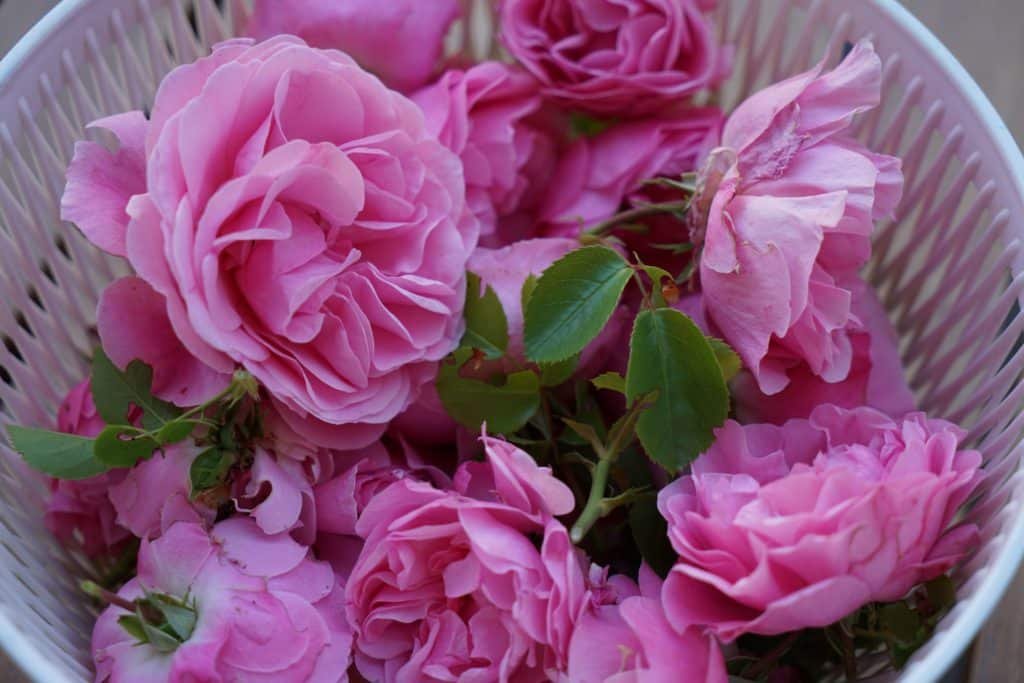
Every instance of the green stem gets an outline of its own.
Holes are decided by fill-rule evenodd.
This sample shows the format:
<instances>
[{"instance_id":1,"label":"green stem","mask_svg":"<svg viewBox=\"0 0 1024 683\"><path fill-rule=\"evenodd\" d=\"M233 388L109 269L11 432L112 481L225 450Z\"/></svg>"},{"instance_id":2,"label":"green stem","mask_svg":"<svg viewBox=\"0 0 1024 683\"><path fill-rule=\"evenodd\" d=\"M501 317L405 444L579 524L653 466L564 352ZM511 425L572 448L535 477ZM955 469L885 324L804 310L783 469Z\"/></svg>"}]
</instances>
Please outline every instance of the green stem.
<instances>
[{"instance_id":1,"label":"green stem","mask_svg":"<svg viewBox=\"0 0 1024 683\"><path fill-rule=\"evenodd\" d=\"M650 216L681 211L685 211L690 206L690 199L689 200L642 205L619 213L604 221L598 223L585 231L584 235L590 237L598 237L612 230L620 224L633 221Z\"/></svg>"},{"instance_id":2,"label":"green stem","mask_svg":"<svg viewBox=\"0 0 1024 683\"><path fill-rule=\"evenodd\" d=\"M632 277L637 286L640 290L642 295L644 304L647 310L653 310L656 308L653 301L651 293L644 285L642 278L641 279L639 269L635 268L633 270Z\"/></svg>"},{"instance_id":3,"label":"green stem","mask_svg":"<svg viewBox=\"0 0 1024 683\"><path fill-rule=\"evenodd\" d=\"M595 469L588 498L584 509L572 528L570 536L573 543L579 543L603 514L603 500L613 459L605 457L600 460Z\"/></svg>"},{"instance_id":4,"label":"green stem","mask_svg":"<svg viewBox=\"0 0 1024 683\"><path fill-rule=\"evenodd\" d=\"M80 586L81 590L91 597L107 604L116 606L131 612L135 612L136 608L136 603L128 600L115 593L107 590L92 581L81 581Z\"/></svg>"},{"instance_id":5,"label":"green stem","mask_svg":"<svg viewBox=\"0 0 1024 683\"><path fill-rule=\"evenodd\" d=\"M218 403L231 395L234 391L234 382L224 390L208 401L192 408L180 415L178 419L183 420L188 419L197 414L200 414L212 406Z\"/></svg>"}]
</instances>

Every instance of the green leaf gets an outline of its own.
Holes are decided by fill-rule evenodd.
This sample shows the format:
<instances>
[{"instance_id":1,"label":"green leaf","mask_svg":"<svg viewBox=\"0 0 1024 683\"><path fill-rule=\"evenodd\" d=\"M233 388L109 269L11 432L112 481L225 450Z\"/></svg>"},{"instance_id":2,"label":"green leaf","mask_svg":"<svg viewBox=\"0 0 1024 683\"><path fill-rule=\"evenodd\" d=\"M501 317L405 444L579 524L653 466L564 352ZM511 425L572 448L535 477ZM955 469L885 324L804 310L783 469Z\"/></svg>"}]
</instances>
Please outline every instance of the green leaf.
<instances>
[{"instance_id":1,"label":"green leaf","mask_svg":"<svg viewBox=\"0 0 1024 683\"><path fill-rule=\"evenodd\" d=\"M137 615L130 615L126 614L119 617L117 621L120 626L131 636L144 645L149 642L142 620Z\"/></svg>"},{"instance_id":2,"label":"green leaf","mask_svg":"<svg viewBox=\"0 0 1024 683\"><path fill-rule=\"evenodd\" d=\"M167 445L181 442L190 437L195 428L195 423L187 420L180 420L176 419L164 425L156 434L156 440L162 445Z\"/></svg>"},{"instance_id":3,"label":"green leaf","mask_svg":"<svg viewBox=\"0 0 1024 683\"><path fill-rule=\"evenodd\" d=\"M459 372L472 355L472 349L461 348L441 363L436 382L438 393L447 412L456 420L470 429L478 430L485 421L491 433L511 433L523 427L537 411L540 404L540 384L537 374L528 370L508 375L504 384L498 385L462 376Z\"/></svg>"},{"instance_id":4,"label":"green leaf","mask_svg":"<svg viewBox=\"0 0 1024 683\"><path fill-rule=\"evenodd\" d=\"M604 452L605 448L603 442L596 429L591 425L566 418L563 418L563 422L572 429L573 432L577 435L597 453L600 454Z\"/></svg>"},{"instance_id":5,"label":"green leaf","mask_svg":"<svg viewBox=\"0 0 1024 683\"><path fill-rule=\"evenodd\" d=\"M879 619L883 629L891 633L900 644L907 645L913 644L918 640L921 623L919 615L903 602L897 602L882 606L879 612Z\"/></svg>"},{"instance_id":6,"label":"green leaf","mask_svg":"<svg viewBox=\"0 0 1024 683\"><path fill-rule=\"evenodd\" d=\"M539 279L531 273L527 275L526 279L524 281L521 292L521 311L525 312L528 306L533 293L536 288Z\"/></svg>"},{"instance_id":7,"label":"green leaf","mask_svg":"<svg viewBox=\"0 0 1024 683\"><path fill-rule=\"evenodd\" d=\"M714 429L724 423L729 411L729 396L718 361L708 341L694 323L682 313L672 309L645 310L637 317L632 336L626 383L628 399L634 400L651 392L658 392L653 405L642 413L637 422L637 434L649 456L672 472L677 471L695 458L712 443Z\"/></svg>"},{"instance_id":8,"label":"green leaf","mask_svg":"<svg viewBox=\"0 0 1024 683\"><path fill-rule=\"evenodd\" d=\"M925 588L928 601L933 611L940 612L952 607L956 601L956 589L955 585L949 576L943 575L926 583Z\"/></svg>"},{"instance_id":9,"label":"green leaf","mask_svg":"<svg viewBox=\"0 0 1024 683\"><path fill-rule=\"evenodd\" d=\"M614 391L622 394L626 394L626 380L622 375L616 372L606 372L592 379L591 383L598 389Z\"/></svg>"},{"instance_id":10,"label":"green leaf","mask_svg":"<svg viewBox=\"0 0 1024 683\"><path fill-rule=\"evenodd\" d=\"M148 599L151 605L160 611L167 625L182 642L192 636L196 622L196 611L169 596L158 594L152 594Z\"/></svg>"},{"instance_id":11,"label":"green leaf","mask_svg":"<svg viewBox=\"0 0 1024 683\"><path fill-rule=\"evenodd\" d=\"M138 618L146 637L146 642L160 653L173 653L182 643L179 639L161 629L150 624L139 614Z\"/></svg>"},{"instance_id":12,"label":"green leaf","mask_svg":"<svg viewBox=\"0 0 1024 683\"><path fill-rule=\"evenodd\" d=\"M33 468L56 478L74 480L87 478L104 472L109 468L94 457L94 440L86 437L45 430L10 425L7 429L12 446L26 461Z\"/></svg>"},{"instance_id":13,"label":"green leaf","mask_svg":"<svg viewBox=\"0 0 1024 683\"><path fill-rule=\"evenodd\" d=\"M130 406L135 405L144 412L143 424L148 429L159 429L180 414L180 410L168 403L155 398L151 393L152 369L141 361L133 360L124 371L118 369L100 347L94 353L91 378L92 392L97 411L107 424L116 425L127 425Z\"/></svg>"},{"instance_id":14,"label":"green leaf","mask_svg":"<svg viewBox=\"0 0 1024 683\"><path fill-rule=\"evenodd\" d=\"M151 437L144 434L139 434L136 429L122 425L109 425L95 439L93 452L97 460L110 467L121 468L131 467L141 460L148 459L160 445Z\"/></svg>"},{"instance_id":15,"label":"green leaf","mask_svg":"<svg viewBox=\"0 0 1024 683\"><path fill-rule=\"evenodd\" d=\"M624 289L632 274L630 266L614 250L601 246L590 246L571 252L550 266L541 276L525 310L524 340L527 357L536 362L554 362L563 360L583 350L602 330L615 310Z\"/></svg>"},{"instance_id":16,"label":"green leaf","mask_svg":"<svg viewBox=\"0 0 1024 683\"><path fill-rule=\"evenodd\" d=\"M233 453L214 447L202 452L194 459L190 467L190 486L191 496L194 497L203 492L217 487L222 484L227 474L236 461L236 457Z\"/></svg>"},{"instance_id":17,"label":"green leaf","mask_svg":"<svg viewBox=\"0 0 1024 683\"><path fill-rule=\"evenodd\" d=\"M493 289L487 285L481 296L481 280L475 273L467 272L467 288L464 315L466 322L466 329L460 345L481 350L487 359L497 359L503 356L509 344L507 319L501 303Z\"/></svg>"},{"instance_id":18,"label":"green leaf","mask_svg":"<svg viewBox=\"0 0 1024 683\"><path fill-rule=\"evenodd\" d=\"M708 341L717 359L725 381L728 382L737 375L742 368L742 361L736 352L725 341L715 338L708 338Z\"/></svg>"},{"instance_id":19,"label":"green leaf","mask_svg":"<svg viewBox=\"0 0 1024 683\"><path fill-rule=\"evenodd\" d=\"M551 387L561 385L570 379L577 369L579 361L579 355L575 355L565 360L553 363L539 363L540 373L540 382L543 387Z\"/></svg>"},{"instance_id":20,"label":"green leaf","mask_svg":"<svg viewBox=\"0 0 1024 683\"><path fill-rule=\"evenodd\" d=\"M674 276L666 270L657 266L642 264L640 266L648 276L656 287L660 285L662 279L666 279L670 281L674 282Z\"/></svg>"},{"instance_id":21,"label":"green leaf","mask_svg":"<svg viewBox=\"0 0 1024 683\"><path fill-rule=\"evenodd\" d=\"M675 563L676 555L668 540L667 523L657 509L657 496L652 494L635 501L630 509L630 525L635 543L646 563L661 577L665 577Z\"/></svg>"}]
</instances>

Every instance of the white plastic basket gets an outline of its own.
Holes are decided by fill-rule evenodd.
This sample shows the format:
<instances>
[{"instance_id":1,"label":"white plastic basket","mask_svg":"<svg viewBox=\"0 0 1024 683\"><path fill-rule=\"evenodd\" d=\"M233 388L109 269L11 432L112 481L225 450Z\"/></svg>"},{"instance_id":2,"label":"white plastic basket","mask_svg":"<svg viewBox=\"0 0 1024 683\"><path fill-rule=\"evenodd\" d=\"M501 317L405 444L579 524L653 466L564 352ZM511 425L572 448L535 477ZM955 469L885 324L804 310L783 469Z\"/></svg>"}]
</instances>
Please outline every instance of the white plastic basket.
<instances>
[{"instance_id":1,"label":"white plastic basket","mask_svg":"<svg viewBox=\"0 0 1024 683\"><path fill-rule=\"evenodd\" d=\"M904 157L908 189L897 222L879 227L870 273L901 335L904 360L923 409L963 424L986 458L988 478L969 514L982 528L984 545L958 573L961 601L902 674L900 681L936 681L971 641L1014 575L1024 552L1024 476L1020 472L1024 401L1021 296L1024 291L1024 158L987 98L938 40L893 0L724 0L719 18L724 35L738 47L736 74L720 95L727 106L756 88L806 68L829 46L834 55L844 43L870 35L885 63L884 107L859 121L859 135L874 149ZM147 105L161 77L176 65L203 55L210 45L233 35L247 12L244 0L65 0L27 34L0 64L0 423L50 425L61 396L86 372L95 304L101 287L125 267L93 248L57 217L64 170L85 123L101 116ZM35 681L54 683L88 680L91 612L76 586L90 571L88 564L59 547L42 525L40 511L45 489L0 443L0 644ZM486 47L487 37L476 35L472 44Z\"/></svg>"}]
</instances>

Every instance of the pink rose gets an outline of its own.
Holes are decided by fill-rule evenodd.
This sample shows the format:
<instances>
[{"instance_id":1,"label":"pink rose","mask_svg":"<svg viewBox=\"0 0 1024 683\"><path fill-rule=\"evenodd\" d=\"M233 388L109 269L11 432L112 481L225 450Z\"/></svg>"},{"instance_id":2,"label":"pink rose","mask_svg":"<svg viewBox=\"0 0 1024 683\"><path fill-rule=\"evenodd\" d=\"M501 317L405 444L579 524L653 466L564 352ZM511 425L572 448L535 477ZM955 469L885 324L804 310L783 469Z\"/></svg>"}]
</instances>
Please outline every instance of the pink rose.
<instances>
[{"instance_id":1,"label":"pink rose","mask_svg":"<svg viewBox=\"0 0 1024 683\"><path fill-rule=\"evenodd\" d=\"M388 436L382 441L353 453L337 453L334 474L331 478L321 480L314 489L316 532L315 550L319 558L329 561L338 576L348 578L363 546L363 540L357 532L357 521L370 502L381 492L396 482L405 480L428 482L439 488L451 488L451 478L434 466L420 461L408 449L404 450Z\"/></svg>"},{"instance_id":2,"label":"pink rose","mask_svg":"<svg viewBox=\"0 0 1024 683\"><path fill-rule=\"evenodd\" d=\"M640 588L631 592L621 591L604 604L596 604L581 617L571 641L567 679L571 683L677 683L684 671L687 682L725 683L728 679L722 654L714 639L695 628L688 629L681 634L677 633L666 619L661 602L662 581L645 564L640 571Z\"/></svg>"},{"instance_id":3,"label":"pink rose","mask_svg":"<svg viewBox=\"0 0 1024 683\"><path fill-rule=\"evenodd\" d=\"M190 466L201 449L190 442L172 445L157 451L149 458L138 463L109 488L109 498L117 514L117 522L140 538L155 538L177 521L200 522L212 522L216 512L191 501Z\"/></svg>"},{"instance_id":4,"label":"pink rose","mask_svg":"<svg viewBox=\"0 0 1024 683\"><path fill-rule=\"evenodd\" d=\"M152 683L227 680L334 683L347 680L352 634L343 616L342 592L329 565L313 560L307 549L286 536L264 536L250 519L236 518L219 523L209 534L199 524L177 523L158 539L144 541L139 552L138 575L121 589L119 597L132 601L148 593L160 593L186 602L195 615L194 628L172 649L159 650L151 644L141 644L117 621L130 613L120 607L110 606L101 614L93 632L92 647L98 682L145 681Z\"/></svg>"},{"instance_id":5,"label":"pink rose","mask_svg":"<svg viewBox=\"0 0 1024 683\"><path fill-rule=\"evenodd\" d=\"M119 346L117 358L165 359L169 367L155 367L155 376L196 378L179 395L227 378L239 365L254 375L282 408L282 418L321 443L352 448L372 442L433 376L434 364L454 347L460 335L465 262L476 241L476 224L465 208L461 163L427 133L416 105L386 88L342 53L312 49L294 37L279 37L258 45L240 39L218 45L211 56L175 70L161 84L149 122L134 116L132 134L118 133L123 147L145 138L146 192L134 194L127 206L128 224L104 220L104 229L82 228L98 245L123 243L139 279L113 285L100 307L100 333L106 346ZM81 167L70 175L68 194L77 197L105 183L108 177ZM163 298L167 319L158 319L151 301ZM99 154L90 142L75 153L83 158ZM168 327L187 352L166 342ZM94 217L72 211L67 218Z\"/></svg>"},{"instance_id":6,"label":"pink rose","mask_svg":"<svg viewBox=\"0 0 1024 683\"><path fill-rule=\"evenodd\" d=\"M569 513L574 503L570 490L518 448L498 440L485 438L487 463L466 463L456 476L454 491L442 491L419 481L401 480L374 497L360 518L356 530L367 540L346 587L349 617L357 631L356 663L362 675L373 681L547 681L563 670L574 623L588 596L580 558L563 526L551 516Z\"/></svg>"},{"instance_id":7,"label":"pink rose","mask_svg":"<svg viewBox=\"0 0 1024 683\"><path fill-rule=\"evenodd\" d=\"M124 477L124 470L116 470L80 480L49 479L51 496L47 503L45 522L49 530L63 542L79 544L85 554L91 557L114 552L132 536L117 520L117 514L108 497L108 489ZM88 437L96 437L106 426L94 404L89 380L84 380L70 391L59 407L57 418L57 431Z\"/></svg>"},{"instance_id":8,"label":"pink rose","mask_svg":"<svg viewBox=\"0 0 1024 683\"><path fill-rule=\"evenodd\" d=\"M718 142L723 117L718 109L710 107L685 110L675 116L622 123L594 136L578 138L559 160L554 175L559 182L551 185L540 211L541 224L536 230L546 236L577 237L581 231L618 213L624 202L650 203L652 189L643 187L643 181L660 176L677 178L685 173L696 171L703 158ZM670 219L678 228L678 238L673 241L683 242L689 239L685 226L678 220ZM672 241L670 235L659 235L668 241Z\"/></svg>"},{"instance_id":9,"label":"pink rose","mask_svg":"<svg viewBox=\"0 0 1024 683\"><path fill-rule=\"evenodd\" d=\"M727 424L718 430L716 443L693 464L692 474L676 481L659 493L659 510L668 521L670 541L680 557L662 589L666 616L678 632L693 625L706 626L727 642L745 633L771 634L829 625L871 601L898 601L916 584L939 576L955 565L978 540L975 525L952 526L959 509L980 479L981 454L974 450L958 450L965 433L949 423L913 413L899 422L869 408L851 410L821 405L808 420L792 420L781 426Z\"/></svg>"},{"instance_id":10,"label":"pink rose","mask_svg":"<svg viewBox=\"0 0 1024 683\"><path fill-rule=\"evenodd\" d=\"M490 246L500 246L509 241L506 236L517 234L528 228L552 174L555 161L555 142L540 114L541 100L535 81L522 71L498 62L483 62L466 71L449 70L439 81L416 94L413 99L424 110L428 130L462 159L466 180L467 203L480 222L482 242Z\"/></svg>"},{"instance_id":11,"label":"pink rose","mask_svg":"<svg viewBox=\"0 0 1024 683\"><path fill-rule=\"evenodd\" d=\"M818 405L831 404L845 408L870 407L897 418L916 409L914 398L906 381L898 349L896 334L873 290L864 282L857 280L851 286L853 312L863 327L851 327L849 334L852 350L851 370L847 378L833 384L812 373L805 364L790 370L789 383L780 393L769 395L763 394L751 372L744 371L730 384L738 418L742 423L765 422L781 424L790 419L807 417Z\"/></svg>"},{"instance_id":12,"label":"pink rose","mask_svg":"<svg viewBox=\"0 0 1024 683\"><path fill-rule=\"evenodd\" d=\"M460 13L459 0L389 0L383 2L373 0L256 0L249 33L260 41L284 33L297 35L314 47L339 49L351 55L366 69L376 74L391 87L404 91L409 91L426 83L435 71L442 54L446 34Z\"/></svg>"},{"instance_id":13,"label":"pink rose","mask_svg":"<svg viewBox=\"0 0 1024 683\"><path fill-rule=\"evenodd\" d=\"M635 116L665 109L684 102L687 96L713 85L728 73L731 60L729 51L717 45L713 27L706 13L714 8L716 0L502 0L501 33L506 48L543 84L545 95L556 99L567 107L616 116Z\"/></svg>"},{"instance_id":14,"label":"pink rose","mask_svg":"<svg viewBox=\"0 0 1024 683\"><path fill-rule=\"evenodd\" d=\"M829 384L848 378L854 357L851 333L862 325L853 312L851 298L857 274L870 255L870 238L875 220L891 216L900 198L902 179L899 159L873 154L844 133L856 114L875 107L880 99L881 64L870 45L862 42L832 72L822 73L823 65L758 93L737 108L724 127L722 147L713 154L701 181L706 189L696 206L708 212L699 271L708 317L739 354L765 394L777 394L789 384L791 372L803 366ZM701 242L702 225L698 225L694 241Z\"/></svg>"}]
</instances>

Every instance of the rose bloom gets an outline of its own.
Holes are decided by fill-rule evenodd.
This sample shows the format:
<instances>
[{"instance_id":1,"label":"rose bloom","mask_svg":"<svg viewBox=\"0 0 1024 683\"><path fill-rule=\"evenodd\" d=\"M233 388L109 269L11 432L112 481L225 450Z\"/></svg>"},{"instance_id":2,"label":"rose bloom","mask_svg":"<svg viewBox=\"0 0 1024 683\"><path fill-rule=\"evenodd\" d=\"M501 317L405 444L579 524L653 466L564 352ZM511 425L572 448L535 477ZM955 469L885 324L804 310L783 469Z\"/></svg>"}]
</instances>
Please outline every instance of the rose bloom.
<instances>
[{"instance_id":1,"label":"rose bloom","mask_svg":"<svg viewBox=\"0 0 1024 683\"><path fill-rule=\"evenodd\" d=\"M438 82L420 91L412 98L423 109L429 131L461 158L465 173L468 205L480 222L482 243L494 247L507 243L511 238L529 228L554 170L556 151L552 122L541 111L541 98L535 81L520 69L496 62L484 62L464 71L448 70Z\"/></svg>"},{"instance_id":2,"label":"rose bloom","mask_svg":"<svg viewBox=\"0 0 1024 683\"><path fill-rule=\"evenodd\" d=\"M174 70L160 86L149 121L137 112L103 124L117 135L121 146L116 154L94 143L80 143L71 167L62 213L98 245L128 258L139 277L115 284L99 307L100 336L116 363L139 357L155 366L155 384L168 380L170 399L185 405L222 387L237 367L246 369L265 387L293 427L323 444L354 448L370 443L433 377L436 362L453 348L461 335L465 261L476 243L477 223L466 210L461 162L426 131L421 112L412 102L385 87L343 53L313 49L286 35L258 44L239 39L216 46L210 56ZM130 196L121 214L114 209Z\"/></svg>"},{"instance_id":3,"label":"rose bloom","mask_svg":"<svg viewBox=\"0 0 1024 683\"><path fill-rule=\"evenodd\" d=\"M363 676L372 681L548 681L563 670L574 623L588 596L581 560L564 527L552 517L570 512L574 503L571 491L545 468L539 468L528 454L505 442L484 437L487 462L465 463L456 475L453 490L442 491L424 483L403 479L376 495L358 520L357 531L367 540L346 587L349 619L357 631L356 665Z\"/></svg>"},{"instance_id":4,"label":"rose bloom","mask_svg":"<svg viewBox=\"0 0 1024 683\"><path fill-rule=\"evenodd\" d=\"M285 535L265 536L250 519L236 518L221 522L208 533L201 525L183 522L172 525L160 539L143 542L139 552L138 574L120 590L119 596L132 601L147 592L164 594L190 603L197 614L193 634L169 653L135 640L117 621L129 612L117 606L108 607L100 616L93 631L92 648L98 682L127 683L134 681L181 683L192 681L269 681L334 683L347 680L352 634L343 617L342 592L329 565L313 560L308 550Z\"/></svg>"},{"instance_id":5,"label":"rose bloom","mask_svg":"<svg viewBox=\"0 0 1024 683\"><path fill-rule=\"evenodd\" d=\"M680 681L714 683L725 683L728 679L722 654L716 641L694 626L681 634L676 632L666 619L661 602L662 580L644 564L639 571L639 587L624 577L613 577L608 583L610 589L581 616L570 645L567 681L574 683L676 683Z\"/></svg>"},{"instance_id":6,"label":"rose bloom","mask_svg":"<svg viewBox=\"0 0 1024 683\"><path fill-rule=\"evenodd\" d=\"M825 73L822 66L763 90L739 106L726 123L720 148L711 157L700 182L704 189L696 203L698 214L694 242L703 244L699 272L708 317L742 358L764 394L780 393L801 368L831 384L850 376L854 353L851 332L859 328L851 300L857 273L869 258L874 221L892 216L902 190L900 160L872 153L845 134L855 115L879 104L882 65L869 43L859 43L836 69Z\"/></svg>"},{"instance_id":7,"label":"rose bloom","mask_svg":"<svg viewBox=\"0 0 1024 683\"><path fill-rule=\"evenodd\" d=\"M560 182L551 185L539 212L540 223L534 230L544 236L578 237L581 231L618 213L624 205L648 203L665 199L649 187L643 187L646 180L661 176L677 179L683 174L695 172L708 152L719 143L722 120L721 112L713 107L687 109L674 117L654 118L617 124L593 136L578 138L560 158L553 176ZM677 219L662 216L651 220L653 225L669 220L678 232L675 237L661 228L653 238L643 237L639 242L662 240L666 242L684 242L689 240L688 227Z\"/></svg>"},{"instance_id":8,"label":"rose bloom","mask_svg":"<svg viewBox=\"0 0 1024 683\"><path fill-rule=\"evenodd\" d=\"M405 480L426 482L443 489L451 488L451 478L443 471L431 464L418 459L415 449L409 449L388 435L381 441L358 451L337 454L332 477L322 480L314 489L316 536L314 548L318 558L330 562L336 574L347 579L363 547L363 539L357 531L357 520L377 494L396 482Z\"/></svg>"},{"instance_id":9,"label":"rose bloom","mask_svg":"<svg viewBox=\"0 0 1024 683\"><path fill-rule=\"evenodd\" d=\"M256 0L248 32L260 41L281 34L297 35L314 47L339 49L351 55L366 69L377 75L389 86L406 92L426 83L435 71L443 51L445 35L460 13L459 0L307 0Z\"/></svg>"},{"instance_id":10,"label":"rose bloom","mask_svg":"<svg viewBox=\"0 0 1024 683\"><path fill-rule=\"evenodd\" d=\"M49 479L51 496L47 503L45 522L49 530L62 541L79 545L84 553L91 557L116 552L132 534L117 521L117 513L108 496L109 488L123 478L124 470L116 470L80 480ZM57 431L88 437L96 437L106 426L93 403L90 380L84 380L70 391L59 407L57 419Z\"/></svg>"},{"instance_id":11,"label":"rose bloom","mask_svg":"<svg viewBox=\"0 0 1024 683\"><path fill-rule=\"evenodd\" d=\"M691 475L675 481L659 493L658 505L669 526L669 539L680 557L665 583L662 596L668 621L678 630L703 625L728 642L745 633L769 635L832 624L871 601L898 601L915 585L941 575L955 565L978 541L975 525L953 526L957 513L980 479L981 454L959 448L965 433L953 425L915 413L897 421L869 408L849 410L827 405L814 410L809 420L792 420L783 425L741 425L731 421L719 430L714 445L694 462Z\"/></svg>"},{"instance_id":12,"label":"rose bloom","mask_svg":"<svg viewBox=\"0 0 1024 683\"><path fill-rule=\"evenodd\" d=\"M557 99L567 107L601 114L638 116L675 106L692 94L714 84L727 75L731 61L730 52L717 44L713 27L706 13L715 8L717 0L502 0L501 35L507 50L543 84L545 95Z\"/></svg>"},{"instance_id":13,"label":"rose bloom","mask_svg":"<svg viewBox=\"0 0 1024 683\"><path fill-rule=\"evenodd\" d=\"M818 405L831 404L845 408L870 407L897 418L916 409L915 400L907 383L899 354L897 338L885 312L870 286L858 279L849 286L852 294L851 311L860 324L848 327L852 353L851 369L845 380L831 383L812 373L806 365L797 366L789 372L790 383L782 391L773 395L764 395L750 371L742 371L730 385L738 419L743 423L762 422L781 424L790 419L808 417Z\"/></svg>"}]
</instances>

